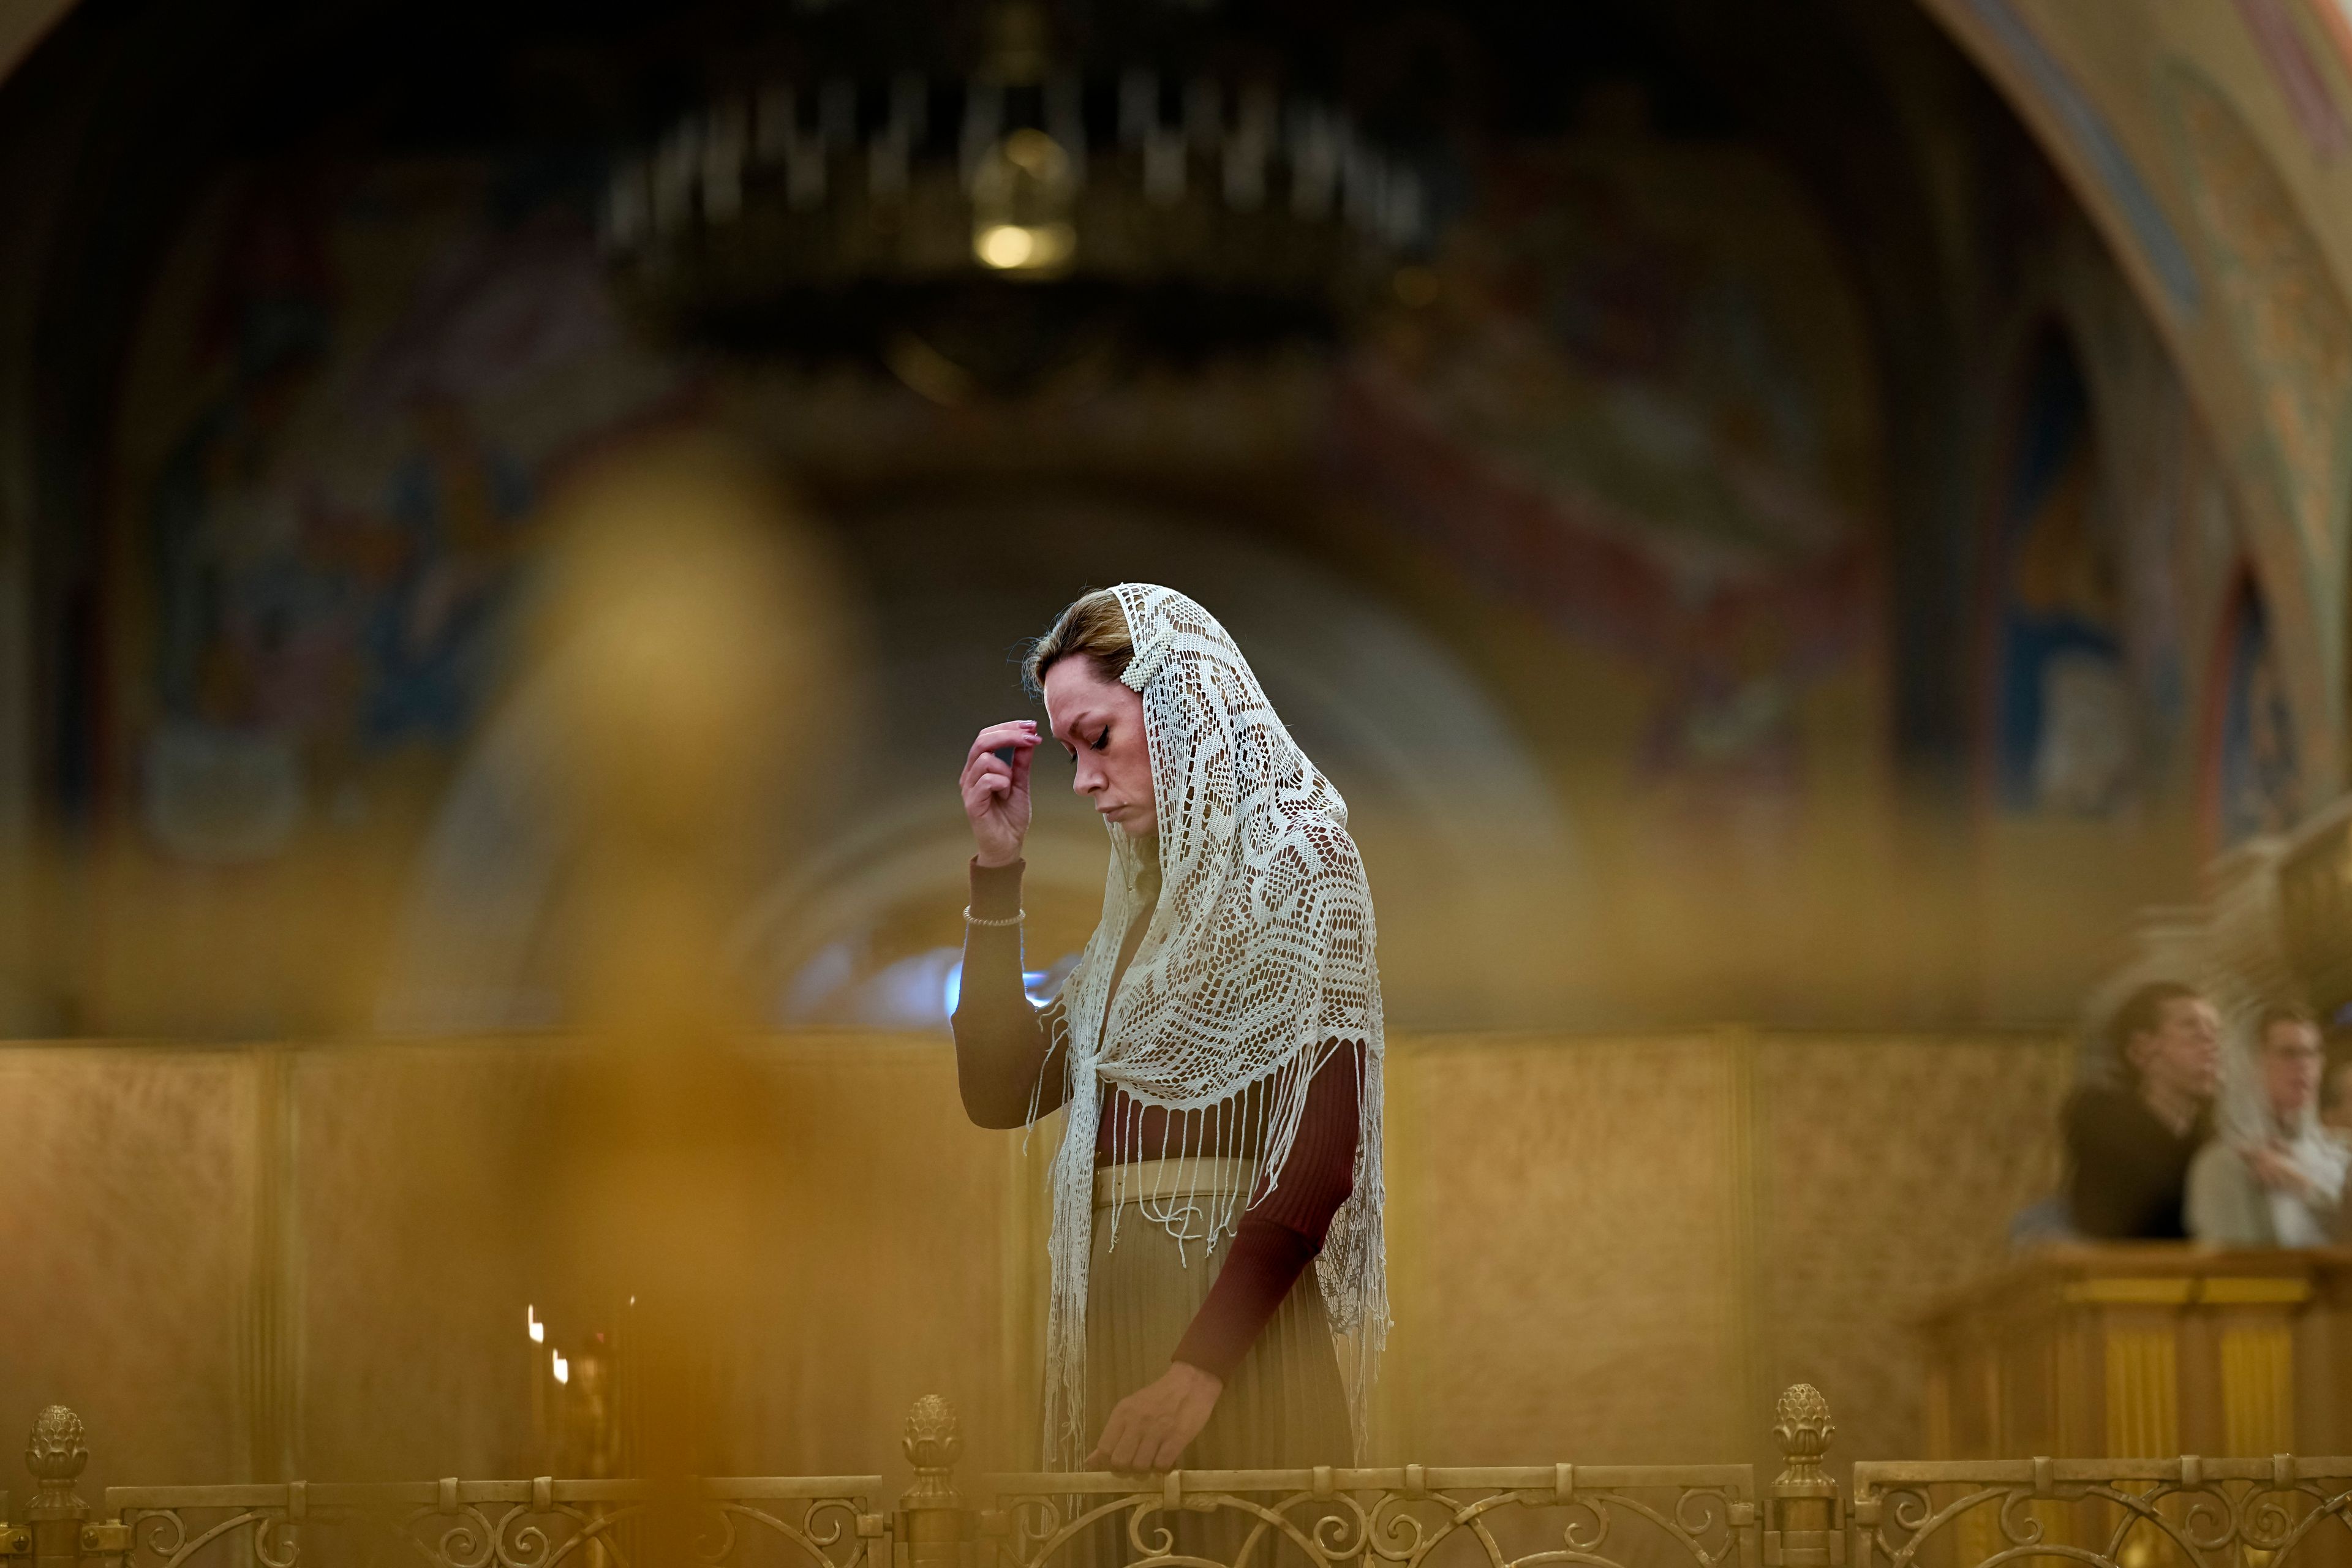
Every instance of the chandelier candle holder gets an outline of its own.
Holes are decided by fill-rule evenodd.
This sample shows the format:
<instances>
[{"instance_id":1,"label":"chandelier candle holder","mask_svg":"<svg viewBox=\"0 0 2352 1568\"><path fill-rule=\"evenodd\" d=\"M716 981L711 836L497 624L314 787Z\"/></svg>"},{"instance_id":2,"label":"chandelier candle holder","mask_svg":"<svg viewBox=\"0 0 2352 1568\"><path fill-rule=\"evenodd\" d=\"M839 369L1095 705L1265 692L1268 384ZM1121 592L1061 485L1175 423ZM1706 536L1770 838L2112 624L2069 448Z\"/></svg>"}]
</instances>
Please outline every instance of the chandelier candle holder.
<instances>
[{"instance_id":1,"label":"chandelier candle holder","mask_svg":"<svg viewBox=\"0 0 2352 1568\"><path fill-rule=\"evenodd\" d=\"M1062 319L1100 319L1109 300L1127 300L1135 317L1162 311L1172 296L1201 302L1184 330L1228 342L1323 331L1388 285L1399 266L1426 252L1433 231L1427 177L1412 161L1374 144L1333 102L1265 80L1129 68L1096 72L1055 62L1040 12L1015 5L999 12L984 63L960 79L906 69L751 84L717 97L612 171L602 217L603 245L626 294L663 321L739 345L843 349L909 325L921 333L942 298L1025 284L1050 298Z\"/></svg>"}]
</instances>

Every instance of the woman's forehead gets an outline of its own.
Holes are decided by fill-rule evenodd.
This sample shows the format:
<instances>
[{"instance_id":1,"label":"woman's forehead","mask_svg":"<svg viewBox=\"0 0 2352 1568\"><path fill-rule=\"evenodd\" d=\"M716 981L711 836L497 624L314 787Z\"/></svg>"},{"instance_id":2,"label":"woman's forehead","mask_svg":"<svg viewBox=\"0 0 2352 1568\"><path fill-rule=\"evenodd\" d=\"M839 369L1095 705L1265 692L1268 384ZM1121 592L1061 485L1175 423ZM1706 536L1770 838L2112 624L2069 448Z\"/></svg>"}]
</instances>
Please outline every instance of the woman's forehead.
<instances>
[{"instance_id":1,"label":"woman's forehead","mask_svg":"<svg viewBox=\"0 0 2352 1568\"><path fill-rule=\"evenodd\" d=\"M1049 729L1058 738L1067 739L1069 727L1104 716L1117 705L1118 697L1129 689L1103 678L1084 659L1066 659L1048 668L1043 683Z\"/></svg>"}]
</instances>

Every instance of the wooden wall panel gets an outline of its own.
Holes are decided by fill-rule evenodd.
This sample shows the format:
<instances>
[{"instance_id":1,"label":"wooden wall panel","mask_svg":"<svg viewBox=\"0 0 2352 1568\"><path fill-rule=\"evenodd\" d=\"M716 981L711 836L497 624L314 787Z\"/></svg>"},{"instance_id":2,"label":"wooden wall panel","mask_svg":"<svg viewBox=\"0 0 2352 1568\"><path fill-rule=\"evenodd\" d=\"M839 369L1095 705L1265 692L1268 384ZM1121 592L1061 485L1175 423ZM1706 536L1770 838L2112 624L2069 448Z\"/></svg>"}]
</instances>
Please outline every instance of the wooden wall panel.
<instances>
[{"instance_id":1,"label":"wooden wall panel","mask_svg":"<svg viewBox=\"0 0 2352 1568\"><path fill-rule=\"evenodd\" d=\"M202 1483L236 1479L248 1462L236 1408L247 1300L252 1104L248 1058L227 1051L45 1047L0 1051L0 1107L6 1108L0 1184L0 1452L16 1455L41 1406L68 1402L86 1418L93 1458L84 1488L160 1477ZM23 1497L31 1484L14 1461L1 1488Z\"/></svg>"},{"instance_id":2,"label":"wooden wall panel","mask_svg":"<svg viewBox=\"0 0 2352 1568\"><path fill-rule=\"evenodd\" d=\"M1689 1460L1754 1456L1780 1384L1803 1376L1828 1390L1842 1426L1834 1458L1924 1452L1924 1362L1908 1325L1932 1295L1993 1260L2009 1215L2053 1176L2051 1118L2067 1074L2064 1047L2039 1037L1812 1037L1729 1031L1666 1037L1471 1037L1393 1043L1389 1142L1395 1340L1375 1431L1381 1451L1431 1462ZM567 1325L543 1173L562 1047L517 1042L249 1050L16 1047L0 1053L14 1134L0 1222L0 1438L51 1399L88 1415L100 1479L201 1480L263 1471L277 1399L310 1476L515 1471L528 1449L526 1301ZM846 1037L760 1048L792 1177L756 1237L742 1321L724 1358L730 1468L772 1472L892 1469L904 1405L935 1388L962 1406L975 1464L1030 1463L1042 1299L1041 1163L1051 1142L969 1127L943 1041ZM268 1356L248 1342L266 1321L291 1324ZM270 1121L272 1071L292 1121Z\"/></svg>"},{"instance_id":3,"label":"wooden wall panel","mask_svg":"<svg viewBox=\"0 0 2352 1568\"><path fill-rule=\"evenodd\" d=\"M1703 1037L1639 1042L1466 1039L1425 1042L1397 1050L1390 1077L1394 1340L1386 1446L1432 1463L1531 1462L1549 1458L1591 1463L1729 1458L1743 1421L1738 1311L1742 1280L1733 1063L1721 1039Z\"/></svg>"},{"instance_id":4,"label":"wooden wall panel","mask_svg":"<svg viewBox=\"0 0 2352 1568\"><path fill-rule=\"evenodd\" d=\"M1937 1300L2006 1259L2008 1222L2021 1206L2054 1190L2060 1174L2056 1112L2074 1072L2072 1044L2042 1037L1752 1037L1756 1138L1752 1186L1758 1264L1756 1314L1763 1399L1793 1382L1811 1381L1827 1395L1840 1427L1836 1451L1848 1458L1921 1452L1925 1431L1925 1349L1916 1325ZM1762 1455L1766 1436L1759 1428L1750 1438Z\"/></svg>"}]
</instances>

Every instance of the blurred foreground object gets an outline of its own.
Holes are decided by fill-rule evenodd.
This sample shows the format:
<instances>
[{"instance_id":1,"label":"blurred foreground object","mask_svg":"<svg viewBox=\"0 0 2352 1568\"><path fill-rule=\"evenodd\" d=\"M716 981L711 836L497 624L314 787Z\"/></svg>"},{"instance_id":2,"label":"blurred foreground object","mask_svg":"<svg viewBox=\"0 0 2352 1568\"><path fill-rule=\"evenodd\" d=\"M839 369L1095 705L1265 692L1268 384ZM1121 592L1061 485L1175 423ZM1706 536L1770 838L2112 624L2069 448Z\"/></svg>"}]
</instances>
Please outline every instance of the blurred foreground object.
<instances>
[{"instance_id":1,"label":"blurred foreground object","mask_svg":"<svg viewBox=\"0 0 2352 1568\"><path fill-rule=\"evenodd\" d=\"M576 1321L598 1325L568 1368L560 1451L668 1486L704 1462L713 1433L709 1402L750 1321L765 1336L792 1332L773 1309L756 1310L757 1259L771 1250L800 1193L778 1118L779 1086L740 1054L751 1014L726 957L761 845L793 814L797 776L787 754L826 729L835 616L833 581L802 541L783 499L744 460L719 447L683 440L631 455L583 478L557 516L554 548L530 652L567 742L555 808L572 816L575 858L552 925L563 941L563 1012L585 1043L557 1098L548 1193L557 1248L549 1296Z\"/></svg>"}]
</instances>

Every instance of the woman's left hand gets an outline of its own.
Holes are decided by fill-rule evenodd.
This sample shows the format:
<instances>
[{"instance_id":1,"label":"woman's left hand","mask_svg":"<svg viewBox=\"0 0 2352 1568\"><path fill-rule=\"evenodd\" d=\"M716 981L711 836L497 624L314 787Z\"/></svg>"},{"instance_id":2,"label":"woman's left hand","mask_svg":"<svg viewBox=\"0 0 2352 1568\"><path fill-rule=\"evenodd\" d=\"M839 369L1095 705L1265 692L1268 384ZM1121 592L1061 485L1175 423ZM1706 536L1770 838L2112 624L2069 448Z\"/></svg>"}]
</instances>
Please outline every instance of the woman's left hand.
<instances>
[{"instance_id":1,"label":"woman's left hand","mask_svg":"<svg viewBox=\"0 0 2352 1568\"><path fill-rule=\"evenodd\" d=\"M1222 1379L1185 1362L1171 1362L1167 1371L1153 1383L1121 1400L1111 1413L1095 1448L1079 1468L1125 1472L1164 1471L1171 1468L1205 1425L1223 1389Z\"/></svg>"}]
</instances>

